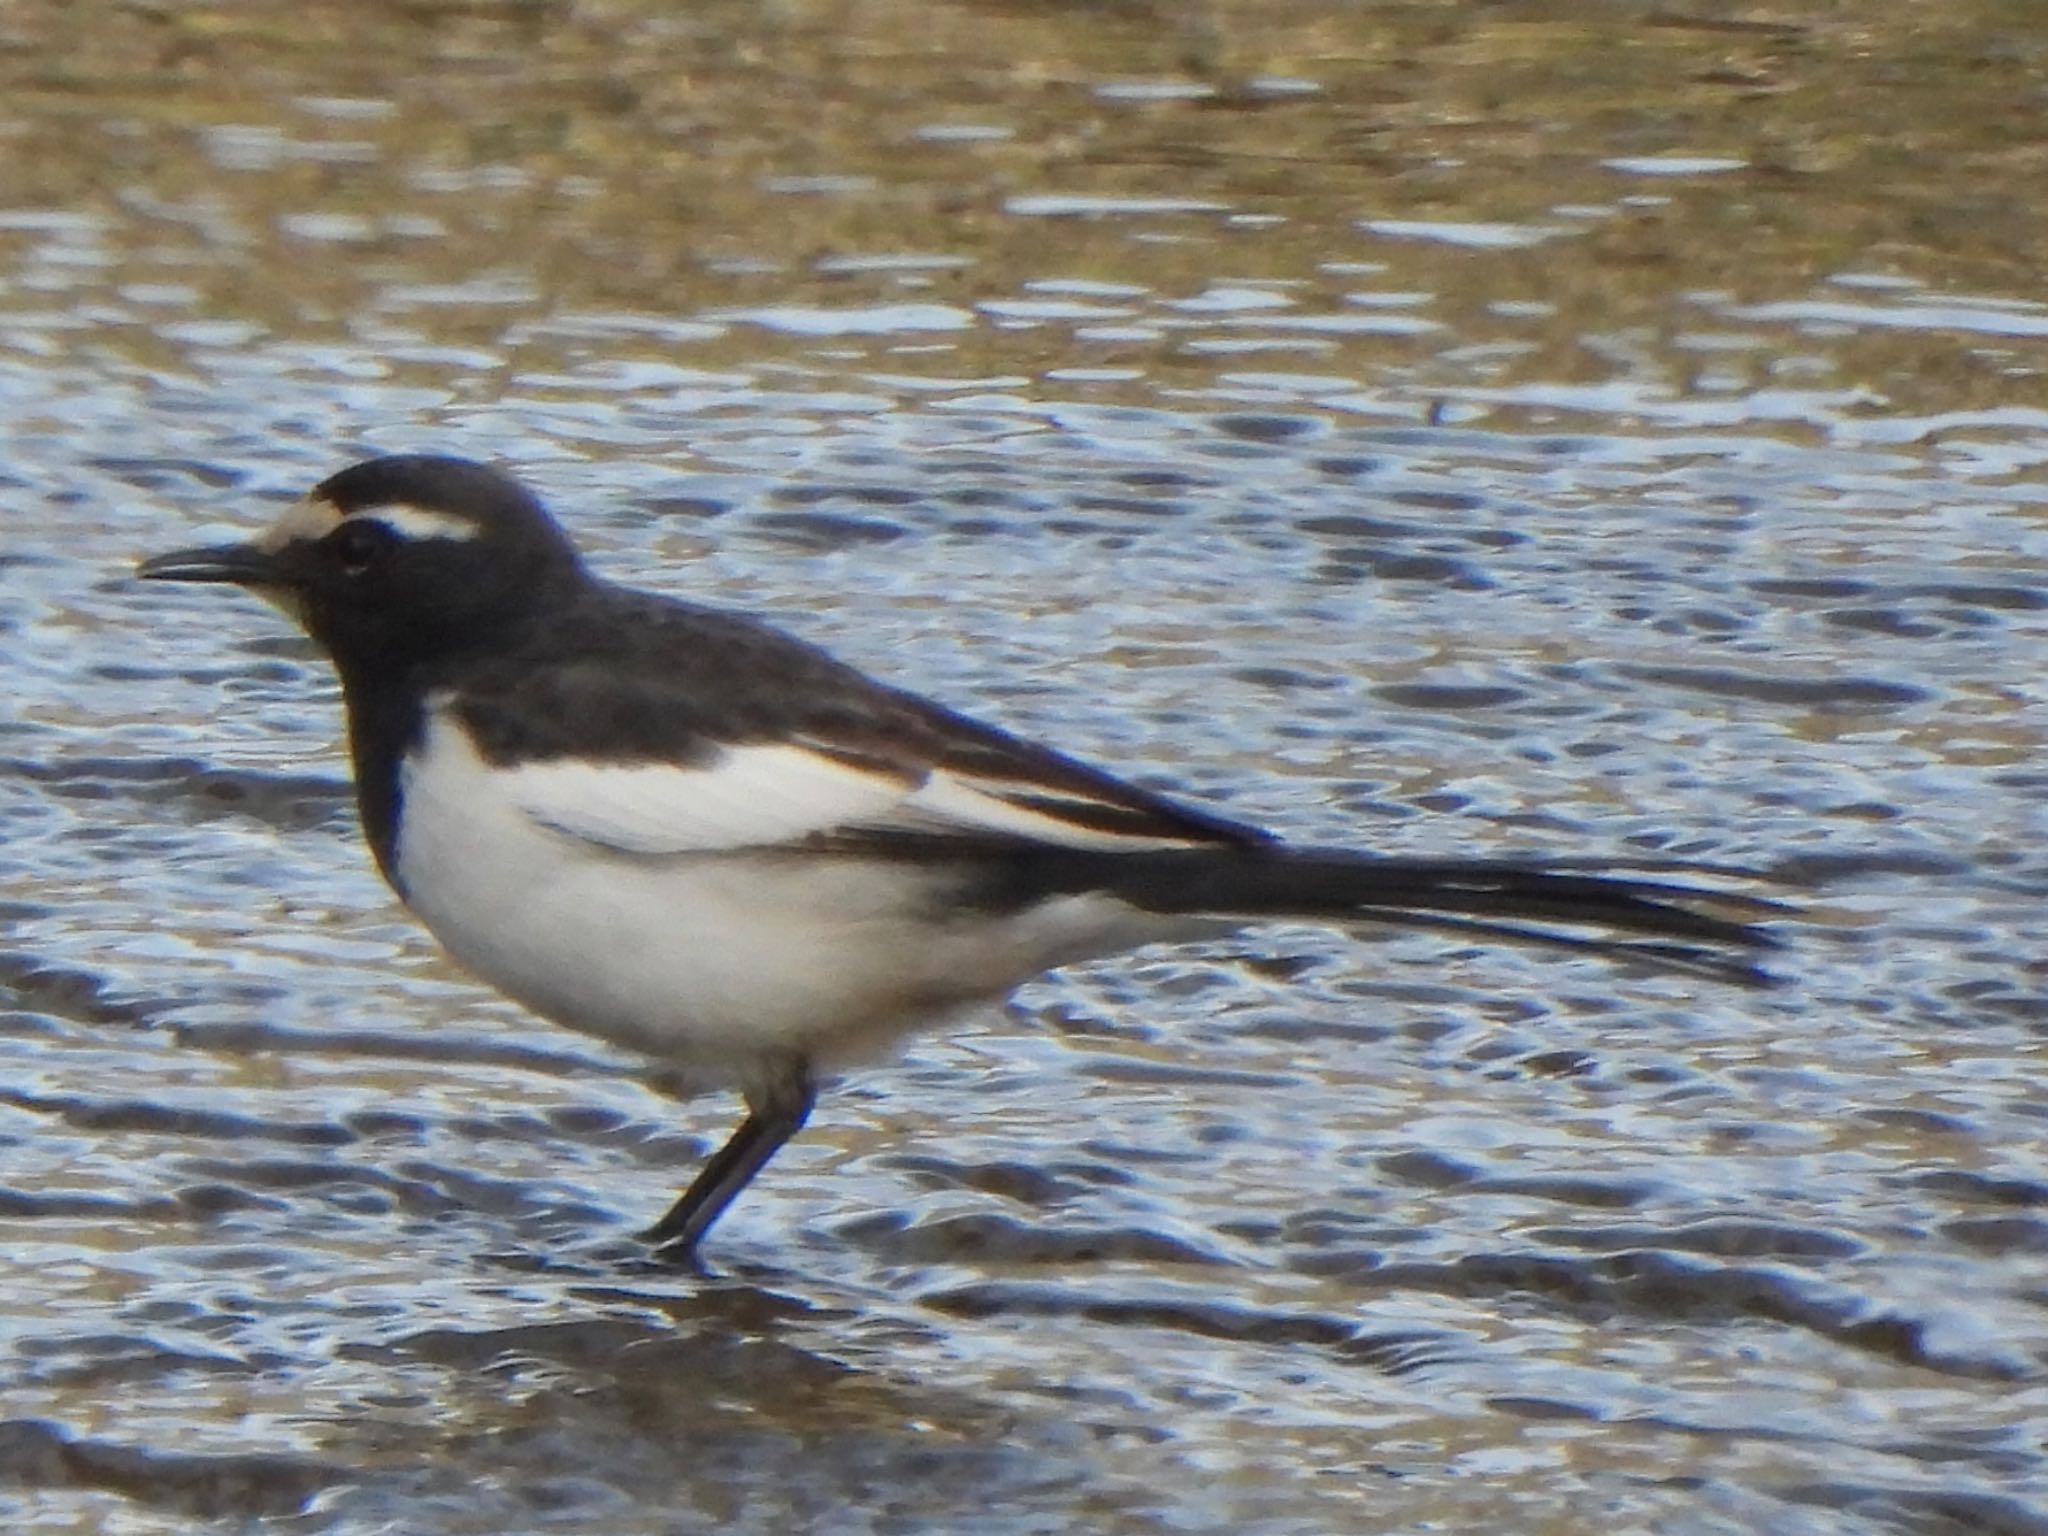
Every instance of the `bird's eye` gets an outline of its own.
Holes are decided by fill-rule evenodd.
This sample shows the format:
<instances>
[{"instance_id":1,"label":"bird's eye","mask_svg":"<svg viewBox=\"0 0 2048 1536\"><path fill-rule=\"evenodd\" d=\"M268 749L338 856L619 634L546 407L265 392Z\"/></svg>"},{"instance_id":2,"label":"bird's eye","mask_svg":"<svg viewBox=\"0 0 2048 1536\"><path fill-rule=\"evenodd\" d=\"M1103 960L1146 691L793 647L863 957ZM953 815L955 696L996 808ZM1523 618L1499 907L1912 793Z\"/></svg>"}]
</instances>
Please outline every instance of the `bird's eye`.
<instances>
[{"instance_id":1,"label":"bird's eye","mask_svg":"<svg viewBox=\"0 0 2048 1536\"><path fill-rule=\"evenodd\" d=\"M391 541L389 532L372 520L345 520L330 538L330 544L341 570L349 576L362 576L381 559Z\"/></svg>"}]
</instances>

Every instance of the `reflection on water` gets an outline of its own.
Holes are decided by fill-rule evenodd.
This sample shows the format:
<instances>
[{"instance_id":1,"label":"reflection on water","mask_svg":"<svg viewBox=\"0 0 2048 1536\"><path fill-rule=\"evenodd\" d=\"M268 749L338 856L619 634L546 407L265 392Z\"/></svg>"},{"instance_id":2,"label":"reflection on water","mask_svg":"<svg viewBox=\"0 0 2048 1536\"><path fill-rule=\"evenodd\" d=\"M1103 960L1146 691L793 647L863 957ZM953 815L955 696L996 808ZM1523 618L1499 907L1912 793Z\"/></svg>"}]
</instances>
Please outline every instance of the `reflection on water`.
<instances>
[{"instance_id":1,"label":"reflection on water","mask_svg":"<svg viewBox=\"0 0 2048 1536\"><path fill-rule=\"evenodd\" d=\"M1703 1533L2048 1531L2043 1423L2042 893L2044 335L2031 102L2047 44L1994 0L1896 16L1818 0L1767 18L1664 12L1593 23L1545 6L844 4L76 7L14 5L0 56L0 646L11 690L0 728L0 1215L8 1222L0 1506L10 1530L185 1529L203 1519L324 1530L1583 1530ZM1367 943L1305 930L1103 964L846 1085L721 1232L711 1276L652 1271L631 1238L730 1121L468 986L390 903L356 844L325 670L264 611L125 581L136 556L246 526L355 454L417 445L506 458L548 491L609 572L773 613L866 665L1299 837L1407 848L1626 850L1757 864L1805 885L1816 919L1763 999L1419 938Z\"/></svg>"}]
</instances>

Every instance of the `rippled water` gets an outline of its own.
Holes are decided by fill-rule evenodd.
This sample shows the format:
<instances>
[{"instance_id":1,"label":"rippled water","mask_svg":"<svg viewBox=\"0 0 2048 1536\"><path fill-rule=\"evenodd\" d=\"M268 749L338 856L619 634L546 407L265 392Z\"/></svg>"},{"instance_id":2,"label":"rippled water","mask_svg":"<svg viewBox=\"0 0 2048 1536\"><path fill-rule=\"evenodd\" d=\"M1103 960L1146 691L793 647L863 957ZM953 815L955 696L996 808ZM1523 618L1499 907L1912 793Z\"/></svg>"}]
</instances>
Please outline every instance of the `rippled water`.
<instances>
[{"instance_id":1,"label":"rippled water","mask_svg":"<svg viewBox=\"0 0 2048 1536\"><path fill-rule=\"evenodd\" d=\"M2048 49L2010 5L1887 19L1820 3L1742 22L1664 12L1594 29L1542 7L700 5L108 8L89 28L55 0L9 9L0 67L0 666L0 1221L1 1520L16 1531L1238 1531L2038 1532L2048 1529L2048 1098L2043 1095L2048 392L2026 100ZM127 580L137 556L244 527L354 455L421 445L505 459L546 490L609 573L763 610L887 675L1296 836L1401 849L1669 853L1770 869L1811 906L1776 991L1756 996L1527 955L1290 929L1078 970L844 1085L717 1233L704 1277L652 1270L632 1239L731 1125L729 1102L661 1097L621 1058L528 1019L452 973L375 879L356 839L326 670L259 605Z\"/></svg>"}]
</instances>

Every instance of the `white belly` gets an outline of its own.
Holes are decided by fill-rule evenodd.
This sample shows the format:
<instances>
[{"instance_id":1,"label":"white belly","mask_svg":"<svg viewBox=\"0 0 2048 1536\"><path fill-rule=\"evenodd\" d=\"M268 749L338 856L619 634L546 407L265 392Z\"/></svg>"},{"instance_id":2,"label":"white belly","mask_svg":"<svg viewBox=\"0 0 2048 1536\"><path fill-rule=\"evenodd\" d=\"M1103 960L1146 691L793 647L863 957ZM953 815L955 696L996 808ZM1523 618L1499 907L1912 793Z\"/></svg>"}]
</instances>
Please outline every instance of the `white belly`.
<instances>
[{"instance_id":1,"label":"white belly","mask_svg":"<svg viewBox=\"0 0 2048 1536\"><path fill-rule=\"evenodd\" d=\"M549 1019L672 1063L696 1079L746 1082L796 1056L826 1069L884 1048L901 1035L970 1004L996 998L1048 967L1208 927L1145 914L1105 896L1062 897L1012 915L948 911L942 898L949 877L909 863L732 851L652 856L618 852L537 823L492 786L492 776L454 732L436 731L429 755L407 764L397 872L406 899L455 960L481 979Z\"/></svg>"}]
</instances>

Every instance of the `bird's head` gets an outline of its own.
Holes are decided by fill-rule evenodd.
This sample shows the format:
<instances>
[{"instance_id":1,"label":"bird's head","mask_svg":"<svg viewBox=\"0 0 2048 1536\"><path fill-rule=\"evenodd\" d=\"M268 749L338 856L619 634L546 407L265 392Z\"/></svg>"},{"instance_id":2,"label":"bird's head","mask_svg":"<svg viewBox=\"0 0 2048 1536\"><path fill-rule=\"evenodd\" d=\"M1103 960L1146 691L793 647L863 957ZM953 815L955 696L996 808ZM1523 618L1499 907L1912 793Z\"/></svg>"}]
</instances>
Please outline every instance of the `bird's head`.
<instances>
[{"instance_id":1,"label":"bird's head","mask_svg":"<svg viewBox=\"0 0 2048 1536\"><path fill-rule=\"evenodd\" d=\"M481 643L533 610L538 598L581 573L576 551L536 498L512 477L485 465L446 456L406 455L365 460L334 475L292 505L267 529L248 542L176 551L146 560L137 573L146 579L220 583L244 587L283 609L339 662L423 659L455 645Z\"/></svg>"}]
</instances>

